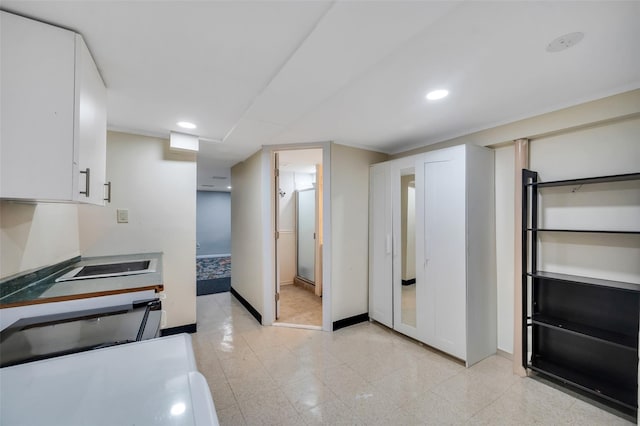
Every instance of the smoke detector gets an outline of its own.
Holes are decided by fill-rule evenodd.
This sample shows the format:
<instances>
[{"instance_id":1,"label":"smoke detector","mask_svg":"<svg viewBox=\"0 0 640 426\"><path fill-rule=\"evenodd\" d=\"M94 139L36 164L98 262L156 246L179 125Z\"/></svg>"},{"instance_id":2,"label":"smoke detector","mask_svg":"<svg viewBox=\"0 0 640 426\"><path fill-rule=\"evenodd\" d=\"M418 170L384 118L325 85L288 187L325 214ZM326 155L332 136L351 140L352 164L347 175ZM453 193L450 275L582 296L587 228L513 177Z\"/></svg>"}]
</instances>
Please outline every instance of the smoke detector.
<instances>
[{"instance_id":1,"label":"smoke detector","mask_svg":"<svg viewBox=\"0 0 640 426\"><path fill-rule=\"evenodd\" d=\"M546 51L551 53L563 51L579 43L584 37L584 33L580 32L575 32L566 34L555 39L547 45Z\"/></svg>"}]
</instances>

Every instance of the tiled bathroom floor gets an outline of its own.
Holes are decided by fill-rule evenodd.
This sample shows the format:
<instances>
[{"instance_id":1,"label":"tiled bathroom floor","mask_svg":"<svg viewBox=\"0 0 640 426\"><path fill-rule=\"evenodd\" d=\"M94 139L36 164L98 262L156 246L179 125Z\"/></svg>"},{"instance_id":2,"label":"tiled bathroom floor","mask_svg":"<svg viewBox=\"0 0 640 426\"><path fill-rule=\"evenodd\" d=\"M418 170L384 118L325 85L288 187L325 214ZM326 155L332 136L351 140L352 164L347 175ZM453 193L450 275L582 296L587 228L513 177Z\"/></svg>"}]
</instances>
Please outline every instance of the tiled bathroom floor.
<instances>
[{"instance_id":1,"label":"tiled bathroom floor","mask_svg":"<svg viewBox=\"0 0 640 426\"><path fill-rule=\"evenodd\" d=\"M228 292L197 297L198 332L192 336L199 368L209 383L221 425L442 425L446 424L497 425L623 425L631 423L544 384L529 378L522 379L511 374L511 361L498 356L491 357L466 370L462 365L374 323L363 323L331 333L311 330L277 327L262 327Z\"/></svg>"},{"instance_id":2,"label":"tiled bathroom floor","mask_svg":"<svg viewBox=\"0 0 640 426\"><path fill-rule=\"evenodd\" d=\"M280 314L278 322L291 324L306 325L322 326L322 298L316 295L312 292L292 284L290 285L282 285L280 288Z\"/></svg>"}]
</instances>

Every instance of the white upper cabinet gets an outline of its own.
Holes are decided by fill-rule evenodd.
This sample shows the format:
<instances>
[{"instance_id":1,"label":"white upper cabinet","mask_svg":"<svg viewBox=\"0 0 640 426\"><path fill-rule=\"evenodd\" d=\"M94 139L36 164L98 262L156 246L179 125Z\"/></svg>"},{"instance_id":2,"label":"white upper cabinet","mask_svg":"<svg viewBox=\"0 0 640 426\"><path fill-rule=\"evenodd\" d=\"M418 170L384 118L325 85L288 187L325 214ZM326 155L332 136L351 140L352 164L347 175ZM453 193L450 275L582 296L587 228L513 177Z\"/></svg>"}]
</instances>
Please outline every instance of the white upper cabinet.
<instances>
[{"instance_id":1,"label":"white upper cabinet","mask_svg":"<svg viewBox=\"0 0 640 426\"><path fill-rule=\"evenodd\" d=\"M0 11L1 46L0 73L1 120L0 125L0 198L7 199L104 204L105 165L106 157L106 89L82 37L70 31Z\"/></svg>"},{"instance_id":2,"label":"white upper cabinet","mask_svg":"<svg viewBox=\"0 0 640 426\"><path fill-rule=\"evenodd\" d=\"M84 41L80 35L75 35L76 73L74 136L74 145L77 149L74 158L74 168L79 170L75 172L74 187L75 200L95 204L103 205L105 196L106 156L106 90L104 84L88 49ZM89 194L83 194L89 184Z\"/></svg>"}]
</instances>

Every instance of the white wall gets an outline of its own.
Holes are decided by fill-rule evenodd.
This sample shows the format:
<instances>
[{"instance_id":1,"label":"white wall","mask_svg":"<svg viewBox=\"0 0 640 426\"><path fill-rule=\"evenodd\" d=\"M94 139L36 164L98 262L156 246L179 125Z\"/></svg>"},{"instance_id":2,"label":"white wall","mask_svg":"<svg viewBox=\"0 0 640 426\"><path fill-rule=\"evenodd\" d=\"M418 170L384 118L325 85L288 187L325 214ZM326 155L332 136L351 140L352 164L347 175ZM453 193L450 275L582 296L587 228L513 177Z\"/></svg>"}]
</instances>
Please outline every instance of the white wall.
<instances>
[{"instance_id":1,"label":"white wall","mask_svg":"<svg viewBox=\"0 0 640 426\"><path fill-rule=\"evenodd\" d=\"M538 172L545 181L583 177L639 172L640 166L640 117L635 118L613 123L604 123L600 125L575 131L533 139L530 148L530 168ZM640 98L638 109L640 113Z\"/></svg>"},{"instance_id":2,"label":"white wall","mask_svg":"<svg viewBox=\"0 0 640 426\"><path fill-rule=\"evenodd\" d=\"M83 205L79 207L80 246L83 256L92 256L146 252L163 252L163 275L166 298L163 302L163 308L167 314L165 328L196 323L196 277L195 273L196 237L196 168L195 155L191 153L173 153L168 151L168 140L113 132L109 132L107 138L107 180L112 182L112 202L105 207ZM116 221L116 209L129 209L129 223L119 225Z\"/></svg>"},{"instance_id":3,"label":"white wall","mask_svg":"<svg viewBox=\"0 0 640 426\"><path fill-rule=\"evenodd\" d=\"M231 172L232 191L231 202L232 217L231 222L231 230L232 240L231 244L232 258L231 286L259 312L264 315L263 298L263 267L266 260L263 250L263 215L269 214L262 209L263 194L262 167L262 150L258 152L243 162L239 163L232 167Z\"/></svg>"},{"instance_id":4,"label":"white wall","mask_svg":"<svg viewBox=\"0 0 640 426\"><path fill-rule=\"evenodd\" d=\"M51 265L80 255L78 227L78 207L74 204L28 204L5 201L0 201L0 278L7 277L18 273Z\"/></svg>"},{"instance_id":5,"label":"white wall","mask_svg":"<svg viewBox=\"0 0 640 426\"><path fill-rule=\"evenodd\" d=\"M368 312L368 226L369 190L369 165L387 160L388 156L384 154L336 144L332 144L331 151L331 259L332 269L331 273L332 285L332 322Z\"/></svg>"},{"instance_id":6,"label":"white wall","mask_svg":"<svg viewBox=\"0 0 640 426\"><path fill-rule=\"evenodd\" d=\"M638 172L640 168L640 118L585 129L533 140L530 144L530 169L539 172L539 179L546 181ZM640 182L634 181L625 183L592 185L584 187L565 187L551 188L541 191L540 204L546 207L540 219L545 227L551 228L640 230ZM622 281L640 283L640 241L636 236L587 234L541 234L541 254L539 260L541 270Z\"/></svg>"},{"instance_id":7,"label":"white wall","mask_svg":"<svg viewBox=\"0 0 640 426\"><path fill-rule=\"evenodd\" d=\"M301 190L313 188L313 185L316 181L315 173L306 173L294 172L294 184L296 190Z\"/></svg>"},{"instance_id":8,"label":"white wall","mask_svg":"<svg viewBox=\"0 0 640 426\"><path fill-rule=\"evenodd\" d=\"M508 353L513 353L514 321L514 264L515 260L514 251L515 226L514 222L515 160L515 153L514 144L495 149L495 161L494 165L495 175L495 207L496 239L497 317L497 348Z\"/></svg>"}]
</instances>

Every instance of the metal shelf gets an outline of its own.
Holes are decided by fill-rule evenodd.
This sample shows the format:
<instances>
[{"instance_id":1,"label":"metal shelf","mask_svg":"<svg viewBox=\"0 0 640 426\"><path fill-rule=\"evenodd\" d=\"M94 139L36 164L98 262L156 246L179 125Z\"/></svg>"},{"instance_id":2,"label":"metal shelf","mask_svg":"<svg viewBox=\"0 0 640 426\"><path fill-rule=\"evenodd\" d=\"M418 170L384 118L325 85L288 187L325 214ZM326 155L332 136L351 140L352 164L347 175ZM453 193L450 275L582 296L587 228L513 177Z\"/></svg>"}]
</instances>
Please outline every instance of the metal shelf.
<instances>
[{"instance_id":1,"label":"metal shelf","mask_svg":"<svg viewBox=\"0 0 640 426\"><path fill-rule=\"evenodd\" d=\"M640 283L623 282L542 271L538 271L538 241L541 233L568 233L608 235L640 235L640 230L586 229L552 229L539 227L539 191L543 188L630 181L640 181L640 173L636 173L546 182L539 182L538 172L524 169L522 173L522 265L523 269L522 292L523 333L522 350L523 366L599 397L605 402L613 402L637 415L638 302L640 295Z\"/></svg>"},{"instance_id":2,"label":"metal shelf","mask_svg":"<svg viewBox=\"0 0 640 426\"><path fill-rule=\"evenodd\" d=\"M634 394L633 389L622 389L618 386L603 379L582 373L575 370L540 357L537 357L527 366L533 370L550 376L565 383L570 384L578 388L610 401L614 402L632 410L636 410L637 401L634 400Z\"/></svg>"},{"instance_id":3,"label":"metal shelf","mask_svg":"<svg viewBox=\"0 0 640 426\"><path fill-rule=\"evenodd\" d=\"M640 283L633 283L609 280L590 277L578 276L573 275L542 271L536 271L531 273L527 273L527 276L534 278L544 279L556 281L568 282L577 284L590 285L615 288L622 290L638 292L640 289Z\"/></svg>"},{"instance_id":4,"label":"metal shelf","mask_svg":"<svg viewBox=\"0 0 640 426\"><path fill-rule=\"evenodd\" d=\"M616 182L636 180L640 180L640 173L631 173L629 174L625 174L605 176L576 179L542 182L535 182L527 183L526 186L532 186L540 188L547 187L569 186L574 185L594 184L601 183Z\"/></svg>"},{"instance_id":5,"label":"metal shelf","mask_svg":"<svg viewBox=\"0 0 640 426\"><path fill-rule=\"evenodd\" d=\"M534 314L532 318L532 323L544 327L552 328L558 331L571 333L585 338L594 340L605 344L609 344L626 350L637 351L638 343L638 335L627 335L606 330L549 316L542 314Z\"/></svg>"},{"instance_id":6,"label":"metal shelf","mask_svg":"<svg viewBox=\"0 0 640 426\"><path fill-rule=\"evenodd\" d=\"M534 232L555 232L578 233L594 233L615 234L619 234L640 235L640 231L634 231L612 230L590 230L568 229L560 229L538 228L527 228L527 231Z\"/></svg>"}]
</instances>

